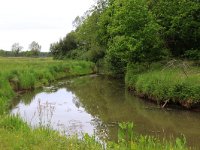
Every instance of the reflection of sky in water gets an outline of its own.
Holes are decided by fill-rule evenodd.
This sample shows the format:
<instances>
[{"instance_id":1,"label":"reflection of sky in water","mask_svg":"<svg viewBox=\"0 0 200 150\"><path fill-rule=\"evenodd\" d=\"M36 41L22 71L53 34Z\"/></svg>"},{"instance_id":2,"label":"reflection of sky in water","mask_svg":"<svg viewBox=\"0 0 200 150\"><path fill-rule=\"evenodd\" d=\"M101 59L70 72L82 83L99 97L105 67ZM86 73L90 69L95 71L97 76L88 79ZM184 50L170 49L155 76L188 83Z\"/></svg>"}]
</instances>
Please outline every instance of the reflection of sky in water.
<instances>
[{"instance_id":1,"label":"reflection of sky in water","mask_svg":"<svg viewBox=\"0 0 200 150\"><path fill-rule=\"evenodd\" d=\"M80 136L81 132L83 132L92 135L94 131L94 128L92 124L92 120L95 119L89 114L88 114L80 104L76 96L70 92L63 88L53 93L44 93L44 92L37 95L35 97L29 105L25 105L22 101L12 110L12 114L18 114L33 126L37 126L41 124L44 125L49 125L54 129L61 131L61 132L66 131L66 134L71 134L78 133Z\"/></svg>"}]
</instances>

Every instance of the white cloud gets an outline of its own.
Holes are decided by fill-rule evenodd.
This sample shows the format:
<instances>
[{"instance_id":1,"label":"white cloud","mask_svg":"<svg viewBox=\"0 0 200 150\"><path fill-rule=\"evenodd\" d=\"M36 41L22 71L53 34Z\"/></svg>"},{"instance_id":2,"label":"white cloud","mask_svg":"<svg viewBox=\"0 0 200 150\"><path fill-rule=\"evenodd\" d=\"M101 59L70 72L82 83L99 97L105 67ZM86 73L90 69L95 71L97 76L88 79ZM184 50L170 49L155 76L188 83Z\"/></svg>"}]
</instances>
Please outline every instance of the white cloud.
<instances>
[{"instance_id":1,"label":"white cloud","mask_svg":"<svg viewBox=\"0 0 200 150\"><path fill-rule=\"evenodd\" d=\"M42 45L42 51L48 51L50 43L54 42L58 40L72 30L72 22L75 18L75 17L79 15L83 15L84 12L89 9L94 2L93 0L0 0L1 3L0 8L0 49L10 50L13 43L18 42L27 50L29 44L33 41L37 41L38 43Z\"/></svg>"}]
</instances>

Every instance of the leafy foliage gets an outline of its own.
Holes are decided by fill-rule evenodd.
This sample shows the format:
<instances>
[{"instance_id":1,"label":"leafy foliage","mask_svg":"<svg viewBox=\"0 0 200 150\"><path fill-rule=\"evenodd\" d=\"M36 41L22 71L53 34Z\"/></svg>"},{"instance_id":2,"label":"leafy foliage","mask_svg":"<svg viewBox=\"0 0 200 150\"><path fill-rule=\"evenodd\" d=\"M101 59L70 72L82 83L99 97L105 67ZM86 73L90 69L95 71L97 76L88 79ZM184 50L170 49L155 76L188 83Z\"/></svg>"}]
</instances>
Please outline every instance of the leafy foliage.
<instances>
[{"instance_id":1,"label":"leafy foliage","mask_svg":"<svg viewBox=\"0 0 200 150\"><path fill-rule=\"evenodd\" d=\"M183 1L168 0L98 0L96 4L81 17L78 16L73 23L75 27L75 30L68 34L67 37L72 34L74 35L75 46L70 48L70 43L65 42L65 38L56 43L52 44L51 48L54 58L68 58L89 60L103 66L100 62L106 62L107 66L111 73L120 76L125 74L127 69L127 64L132 63L145 63L149 65L155 62L171 57L178 57L176 58L184 57L188 59L197 60L200 58L194 55L199 53L200 47L199 40L200 42L200 4L198 0L181 0Z\"/></svg>"},{"instance_id":2,"label":"leafy foliage","mask_svg":"<svg viewBox=\"0 0 200 150\"><path fill-rule=\"evenodd\" d=\"M56 58L62 59L63 58L72 50L76 49L77 47L77 41L75 35L75 33L73 32L70 33L66 35L67 36L62 39L60 39L60 41L56 43L51 44L50 46L50 50L53 56Z\"/></svg>"},{"instance_id":3,"label":"leafy foliage","mask_svg":"<svg viewBox=\"0 0 200 150\"><path fill-rule=\"evenodd\" d=\"M134 124L129 122L125 123L125 122L123 123L119 123L118 139L118 143L113 142L109 142L107 146L108 148L106 149L111 150L142 150L157 150L164 149L169 150L167 149L180 150L185 150L189 149L186 146L186 141L184 137L182 138L176 138L176 142L175 143L171 143L163 139L163 141L161 141L158 139L154 137L149 136L145 136L141 135L139 136L134 133Z\"/></svg>"},{"instance_id":4,"label":"leafy foliage","mask_svg":"<svg viewBox=\"0 0 200 150\"><path fill-rule=\"evenodd\" d=\"M15 43L13 44L11 49L15 56L16 56L20 53L19 52L24 48L18 44L20 43Z\"/></svg>"},{"instance_id":5,"label":"leafy foliage","mask_svg":"<svg viewBox=\"0 0 200 150\"><path fill-rule=\"evenodd\" d=\"M156 17L156 21L163 27L163 32L162 34L164 38L165 42L167 46L171 51L174 56L179 57L184 54L185 51L193 49L200 49L200 45L198 41L200 41L200 4L198 0L184 0L180 1L170 0L163 0L155 1L151 0L152 12L155 17Z\"/></svg>"},{"instance_id":6,"label":"leafy foliage","mask_svg":"<svg viewBox=\"0 0 200 150\"><path fill-rule=\"evenodd\" d=\"M41 51L41 47L37 42L33 41L29 46L30 51L31 51L34 56L38 56L40 51Z\"/></svg>"}]
</instances>

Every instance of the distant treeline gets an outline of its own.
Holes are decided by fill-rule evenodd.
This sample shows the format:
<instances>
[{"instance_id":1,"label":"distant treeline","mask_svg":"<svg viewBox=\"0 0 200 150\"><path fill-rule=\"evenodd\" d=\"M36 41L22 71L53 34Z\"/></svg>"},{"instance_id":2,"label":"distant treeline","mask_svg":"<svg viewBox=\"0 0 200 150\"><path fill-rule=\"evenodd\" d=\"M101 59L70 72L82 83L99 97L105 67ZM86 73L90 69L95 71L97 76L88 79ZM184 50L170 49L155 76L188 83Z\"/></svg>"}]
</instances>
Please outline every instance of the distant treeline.
<instances>
[{"instance_id":1,"label":"distant treeline","mask_svg":"<svg viewBox=\"0 0 200 150\"><path fill-rule=\"evenodd\" d=\"M20 51L16 56L16 53L12 51L10 51L0 50L0 56L3 57L47 57L51 56L49 52L39 52L36 54L32 51Z\"/></svg>"},{"instance_id":2,"label":"distant treeline","mask_svg":"<svg viewBox=\"0 0 200 150\"><path fill-rule=\"evenodd\" d=\"M112 71L116 74L123 74L126 70L127 65L130 63L144 63L148 64L168 58L180 58L196 60L200 60L200 4L199 0L98 0L96 4L81 17L77 16L73 23L73 24L76 29L68 34L57 42L52 44L50 50L55 59L65 59L65 58L89 60L99 64L104 63Z\"/></svg>"}]
</instances>

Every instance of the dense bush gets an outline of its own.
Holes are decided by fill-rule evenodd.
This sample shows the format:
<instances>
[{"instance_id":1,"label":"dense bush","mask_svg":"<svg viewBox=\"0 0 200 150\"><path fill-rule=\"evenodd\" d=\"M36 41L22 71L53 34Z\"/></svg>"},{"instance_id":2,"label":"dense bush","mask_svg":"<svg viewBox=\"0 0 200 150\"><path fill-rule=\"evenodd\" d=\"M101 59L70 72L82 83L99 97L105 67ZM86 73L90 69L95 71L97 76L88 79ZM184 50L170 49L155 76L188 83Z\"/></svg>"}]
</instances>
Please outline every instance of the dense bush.
<instances>
[{"instance_id":1,"label":"dense bush","mask_svg":"<svg viewBox=\"0 0 200 150\"><path fill-rule=\"evenodd\" d=\"M160 0L158 1L150 0L151 2L150 6L153 14L155 16L157 23L163 27L163 32L162 34L166 44L174 56L179 57L184 54L187 50L191 49L195 50L200 48L200 43L197 41L200 41L200 4L198 0L186 0L182 1L168 0Z\"/></svg>"}]
</instances>

